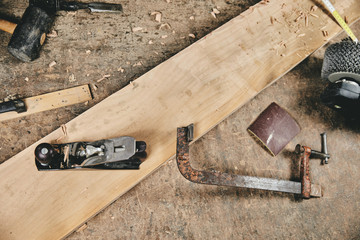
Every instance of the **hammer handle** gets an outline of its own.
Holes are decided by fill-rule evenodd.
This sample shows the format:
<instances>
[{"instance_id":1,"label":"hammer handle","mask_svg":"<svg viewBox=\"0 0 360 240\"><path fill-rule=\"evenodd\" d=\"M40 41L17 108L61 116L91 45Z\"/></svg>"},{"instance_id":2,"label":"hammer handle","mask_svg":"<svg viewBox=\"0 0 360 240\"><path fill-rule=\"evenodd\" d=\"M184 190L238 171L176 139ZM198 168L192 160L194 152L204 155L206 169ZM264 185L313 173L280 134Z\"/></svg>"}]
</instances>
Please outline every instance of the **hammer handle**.
<instances>
[{"instance_id":1,"label":"hammer handle","mask_svg":"<svg viewBox=\"0 0 360 240\"><path fill-rule=\"evenodd\" d=\"M1 19L0 20L0 30L7 32L11 34L13 34L14 31L17 25L14 23Z\"/></svg>"}]
</instances>

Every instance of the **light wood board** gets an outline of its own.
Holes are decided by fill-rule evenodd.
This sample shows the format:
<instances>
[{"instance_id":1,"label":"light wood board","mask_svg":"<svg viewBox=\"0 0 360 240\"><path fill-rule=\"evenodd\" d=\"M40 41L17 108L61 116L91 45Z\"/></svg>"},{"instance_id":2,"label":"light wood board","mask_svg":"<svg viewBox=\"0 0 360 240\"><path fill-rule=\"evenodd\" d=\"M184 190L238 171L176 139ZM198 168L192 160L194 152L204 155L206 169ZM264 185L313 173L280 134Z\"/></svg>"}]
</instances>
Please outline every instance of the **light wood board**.
<instances>
[{"instance_id":1,"label":"light wood board","mask_svg":"<svg viewBox=\"0 0 360 240\"><path fill-rule=\"evenodd\" d=\"M22 113L12 112L8 112L0 114L0 122L3 121L26 116L32 114L54 109L71 105L88 101L92 99L91 91L90 90L89 85L85 84L87 85L83 85L71 88L45 94L28 98L22 99L26 105L27 111Z\"/></svg>"},{"instance_id":2,"label":"light wood board","mask_svg":"<svg viewBox=\"0 0 360 240\"><path fill-rule=\"evenodd\" d=\"M63 135L60 128L10 159L0 166L0 189L2 193L0 200L0 235L2 239L57 239L65 236L126 192L176 153L176 127L195 123L195 138L200 137L271 83L283 75L341 30L337 24L319 8L315 13L318 17L309 17L307 27L304 18L296 21L301 11L307 13L315 2L311 0L300 0L288 1L272 0L267 4L258 4L144 75L121 90L66 124L67 128L67 136L62 142L89 141L126 135L148 142L148 157L139 171L82 171L38 172L34 164L33 150L41 142L51 142ZM334 3L341 15L345 13L351 23L360 17L360 2L356 0L345 0ZM324 30L328 32L328 36L322 35Z\"/></svg>"}]
</instances>

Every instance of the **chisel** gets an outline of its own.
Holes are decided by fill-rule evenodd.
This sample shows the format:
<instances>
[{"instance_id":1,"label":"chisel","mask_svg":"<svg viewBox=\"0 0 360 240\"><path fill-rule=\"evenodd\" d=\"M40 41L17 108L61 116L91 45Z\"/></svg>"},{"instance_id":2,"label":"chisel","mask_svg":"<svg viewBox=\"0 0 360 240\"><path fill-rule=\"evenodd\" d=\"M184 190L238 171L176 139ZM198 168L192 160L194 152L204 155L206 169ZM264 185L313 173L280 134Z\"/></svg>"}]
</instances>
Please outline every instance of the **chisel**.
<instances>
[{"instance_id":1,"label":"chisel","mask_svg":"<svg viewBox=\"0 0 360 240\"><path fill-rule=\"evenodd\" d=\"M76 11L82 9L90 9L92 13L93 12L102 12L117 13L122 12L122 5L120 4L102 3L100 2L84 3L72 1L68 2L67 1L55 0L30 0L30 5L33 6L39 7L43 9L46 9L53 12L64 10L65 11Z\"/></svg>"}]
</instances>

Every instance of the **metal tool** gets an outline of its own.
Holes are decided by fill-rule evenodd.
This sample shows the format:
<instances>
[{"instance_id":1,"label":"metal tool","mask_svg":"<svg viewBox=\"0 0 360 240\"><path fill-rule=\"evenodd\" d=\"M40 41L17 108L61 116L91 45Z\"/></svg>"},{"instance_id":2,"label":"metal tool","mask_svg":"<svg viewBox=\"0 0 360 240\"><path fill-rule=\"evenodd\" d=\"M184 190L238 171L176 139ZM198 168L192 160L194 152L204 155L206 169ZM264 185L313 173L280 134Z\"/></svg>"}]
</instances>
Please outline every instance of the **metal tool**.
<instances>
[{"instance_id":1,"label":"metal tool","mask_svg":"<svg viewBox=\"0 0 360 240\"><path fill-rule=\"evenodd\" d=\"M51 0L30 0L29 2L31 6L34 6L39 7L43 9L47 9L54 12L63 10L66 11L76 11L82 9L90 9L91 12L104 12L115 13L122 12L123 9L121 4L115 4L98 2L86 3L77 2L73 1Z\"/></svg>"},{"instance_id":2,"label":"metal tool","mask_svg":"<svg viewBox=\"0 0 360 240\"><path fill-rule=\"evenodd\" d=\"M35 148L35 161L38 171L47 170L85 169L139 169L139 166L146 157L146 143L142 141L137 141L132 137L125 136L117 138L92 142L78 142L62 144L56 144L42 143Z\"/></svg>"},{"instance_id":3,"label":"metal tool","mask_svg":"<svg viewBox=\"0 0 360 240\"><path fill-rule=\"evenodd\" d=\"M324 104L345 116L349 120L356 120L353 122L357 123L360 118L360 45L347 39L344 41L330 45L325 52L322 68L321 77L329 81L330 82L328 86L321 95L321 99Z\"/></svg>"},{"instance_id":4,"label":"metal tool","mask_svg":"<svg viewBox=\"0 0 360 240\"><path fill-rule=\"evenodd\" d=\"M327 154L328 154L327 143L327 137L326 132L325 132L321 134L321 137L322 153ZM328 163L330 156L328 158L327 155L324 159L324 163L327 164L328 164Z\"/></svg>"},{"instance_id":5,"label":"metal tool","mask_svg":"<svg viewBox=\"0 0 360 240\"><path fill-rule=\"evenodd\" d=\"M22 61L26 62L30 62L39 57L40 50L45 41L47 34L54 20L55 16L54 14L38 7L30 6L25 11L20 22L17 25L4 20L0 20L0 29L4 31L9 32L12 36L8 45L8 50L13 56Z\"/></svg>"},{"instance_id":6,"label":"metal tool","mask_svg":"<svg viewBox=\"0 0 360 240\"><path fill-rule=\"evenodd\" d=\"M230 174L215 171L209 172L196 170L190 166L189 144L193 139L193 124L186 127L177 128L177 145L176 158L178 167L182 175L187 179L195 183L239 187L250 188L274 191L290 193L301 195L303 198L307 199L311 197L321 197L321 188L319 185L311 184L310 177L309 161L311 154L311 148L304 146L299 146L297 147L300 154L301 168L300 174L301 182L255 177Z\"/></svg>"},{"instance_id":7,"label":"metal tool","mask_svg":"<svg viewBox=\"0 0 360 240\"><path fill-rule=\"evenodd\" d=\"M0 104L0 113L10 112L12 111L16 111L18 113L26 112L26 107L24 101L20 100L11 100L13 101L9 101L1 103Z\"/></svg>"}]
</instances>

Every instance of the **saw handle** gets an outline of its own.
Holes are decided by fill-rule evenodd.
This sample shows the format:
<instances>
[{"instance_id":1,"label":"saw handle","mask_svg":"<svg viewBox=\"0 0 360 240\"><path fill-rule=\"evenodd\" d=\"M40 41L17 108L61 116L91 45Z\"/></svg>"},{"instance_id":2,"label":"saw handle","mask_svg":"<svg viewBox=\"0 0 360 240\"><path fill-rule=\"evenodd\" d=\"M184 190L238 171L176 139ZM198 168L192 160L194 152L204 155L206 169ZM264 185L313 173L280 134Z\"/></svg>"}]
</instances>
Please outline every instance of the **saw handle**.
<instances>
[{"instance_id":1,"label":"saw handle","mask_svg":"<svg viewBox=\"0 0 360 240\"><path fill-rule=\"evenodd\" d=\"M309 162L311 153L311 148L306 146L302 146L300 152L301 150L301 159L300 168L301 188L301 194L303 198L308 199L310 198L311 189L310 172Z\"/></svg>"},{"instance_id":2,"label":"saw handle","mask_svg":"<svg viewBox=\"0 0 360 240\"><path fill-rule=\"evenodd\" d=\"M0 30L7 32L11 34L13 34L14 31L17 25L18 24L13 23L3 19L0 19Z\"/></svg>"}]
</instances>

